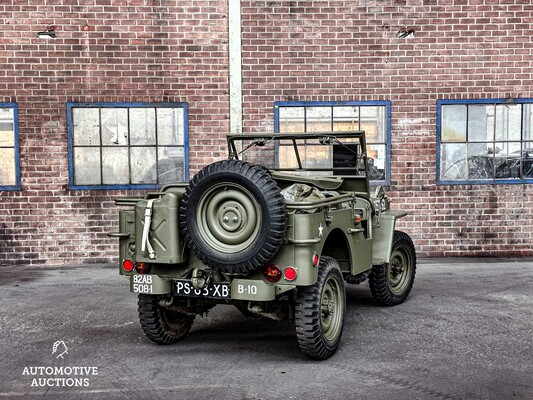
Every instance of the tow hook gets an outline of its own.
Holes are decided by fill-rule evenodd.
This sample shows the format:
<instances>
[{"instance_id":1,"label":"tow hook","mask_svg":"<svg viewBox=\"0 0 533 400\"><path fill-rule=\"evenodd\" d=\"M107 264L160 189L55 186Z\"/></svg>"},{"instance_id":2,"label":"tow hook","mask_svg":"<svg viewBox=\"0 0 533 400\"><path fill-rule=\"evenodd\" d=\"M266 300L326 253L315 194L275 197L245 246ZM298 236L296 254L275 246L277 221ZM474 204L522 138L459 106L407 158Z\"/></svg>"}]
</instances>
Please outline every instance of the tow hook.
<instances>
[{"instance_id":1,"label":"tow hook","mask_svg":"<svg viewBox=\"0 0 533 400\"><path fill-rule=\"evenodd\" d=\"M198 268L195 268L192 273L192 279L191 277L192 284L195 289L200 290L210 283L212 278L211 274L206 273L206 271L202 269Z\"/></svg>"}]
</instances>

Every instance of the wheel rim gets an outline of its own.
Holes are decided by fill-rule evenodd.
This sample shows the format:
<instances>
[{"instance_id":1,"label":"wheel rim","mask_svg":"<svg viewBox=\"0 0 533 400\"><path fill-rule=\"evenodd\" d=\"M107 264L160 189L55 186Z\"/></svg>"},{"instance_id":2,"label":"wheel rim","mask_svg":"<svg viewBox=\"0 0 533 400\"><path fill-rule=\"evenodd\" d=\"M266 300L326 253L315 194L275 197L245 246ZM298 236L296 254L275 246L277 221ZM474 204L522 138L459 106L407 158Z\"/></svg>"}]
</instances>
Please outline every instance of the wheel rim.
<instances>
[{"instance_id":1,"label":"wheel rim","mask_svg":"<svg viewBox=\"0 0 533 400\"><path fill-rule=\"evenodd\" d=\"M325 338L328 342L333 342L338 336L342 327L342 322L343 304L341 287L339 283L334 277L330 277L326 282L323 289L320 303L321 311L321 317L320 321L323 334Z\"/></svg>"},{"instance_id":2,"label":"wheel rim","mask_svg":"<svg viewBox=\"0 0 533 400\"><path fill-rule=\"evenodd\" d=\"M198 204L196 216L199 232L203 240L211 247L223 253L235 253L243 250L252 244L258 235L261 224L261 208L250 192L240 185L226 182L214 186L202 196Z\"/></svg>"},{"instance_id":3,"label":"wheel rim","mask_svg":"<svg viewBox=\"0 0 533 400\"><path fill-rule=\"evenodd\" d=\"M392 253L390 262L388 265L388 269L387 278L391 291L396 294L402 294L409 285L412 267L412 258L407 249L402 247L397 249Z\"/></svg>"}]
</instances>

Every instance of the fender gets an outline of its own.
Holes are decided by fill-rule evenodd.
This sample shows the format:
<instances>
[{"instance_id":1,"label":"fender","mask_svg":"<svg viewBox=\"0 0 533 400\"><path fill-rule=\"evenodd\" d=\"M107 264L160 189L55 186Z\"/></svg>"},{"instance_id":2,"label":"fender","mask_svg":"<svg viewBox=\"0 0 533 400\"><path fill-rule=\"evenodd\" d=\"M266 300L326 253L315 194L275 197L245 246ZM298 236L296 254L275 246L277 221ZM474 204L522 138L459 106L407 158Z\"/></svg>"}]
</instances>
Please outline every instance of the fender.
<instances>
[{"instance_id":1,"label":"fender","mask_svg":"<svg viewBox=\"0 0 533 400\"><path fill-rule=\"evenodd\" d=\"M379 227L375 227L373 232L374 238L372 260L373 265L379 265L385 263L389 263L392 249L393 234L394 234L396 220L407 215L407 211L397 210L381 211L381 215Z\"/></svg>"}]
</instances>

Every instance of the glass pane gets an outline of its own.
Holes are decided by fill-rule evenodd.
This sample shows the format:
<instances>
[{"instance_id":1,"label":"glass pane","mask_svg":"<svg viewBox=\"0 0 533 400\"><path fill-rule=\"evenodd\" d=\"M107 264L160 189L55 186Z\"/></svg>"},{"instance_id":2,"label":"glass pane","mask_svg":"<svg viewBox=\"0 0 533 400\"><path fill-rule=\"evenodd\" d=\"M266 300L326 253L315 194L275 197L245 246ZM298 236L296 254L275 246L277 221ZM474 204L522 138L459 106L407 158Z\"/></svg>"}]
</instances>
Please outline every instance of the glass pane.
<instances>
[{"instance_id":1,"label":"glass pane","mask_svg":"<svg viewBox=\"0 0 533 400\"><path fill-rule=\"evenodd\" d=\"M443 105L441 109L441 134L443 142L466 142L467 110L467 105Z\"/></svg>"},{"instance_id":2,"label":"glass pane","mask_svg":"<svg viewBox=\"0 0 533 400\"><path fill-rule=\"evenodd\" d=\"M523 107L523 140L533 140L533 104L524 104Z\"/></svg>"},{"instance_id":3,"label":"glass pane","mask_svg":"<svg viewBox=\"0 0 533 400\"><path fill-rule=\"evenodd\" d=\"M469 179L494 179L493 158L494 158L493 143L468 143L468 161Z\"/></svg>"},{"instance_id":4,"label":"glass pane","mask_svg":"<svg viewBox=\"0 0 533 400\"><path fill-rule=\"evenodd\" d=\"M279 129L280 133L305 132L304 117L304 107L279 107Z\"/></svg>"},{"instance_id":5,"label":"glass pane","mask_svg":"<svg viewBox=\"0 0 533 400\"><path fill-rule=\"evenodd\" d=\"M299 168L297 160L293 146L280 145L278 155L279 153L279 168ZM305 155L305 149L303 146L299 146L298 148L300 156L302 159ZM303 164L303 159L302 162Z\"/></svg>"},{"instance_id":6,"label":"glass pane","mask_svg":"<svg viewBox=\"0 0 533 400\"><path fill-rule=\"evenodd\" d=\"M361 116L360 119L360 129L366 131L366 138L367 142L376 143L385 142L386 122L386 107L382 106L361 106L360 111Z\"/></svg>"},{"instance_id":7,"label":"glass pane","mask_svg":"<svg viewBox=\"0 0 533 400\"><path fill-rule=\"evenodd\" d=\"M468 105L468 142L477 141L494 141L494 119L495 105Z\"/></svg>"},{"instance_id":8,"label":"glass pane","mask_svg":"<svg viewBox=\"0 0 533 400\"><path fill-rule=\"evenodd\" d=\"M529 179L533 178L533 142L523 142L522 161L522 168L523 178L525 179L529 178Z\"/></svg>"},{"instance_id":9,"label":"glass pane","mask_svg":"<svg viewBox=\"0 0 533 400\"><path fill-rule=\"evenodd\" d=\"M305 168L330 168L333 166L331 154L331 146L313 146L307 145L305 149L305 160L301 160Z\"/></svg>"},{"instance_id":10,"label":"glass pane","mask_svg":"<svg viewBox=\"0 0 533 400\"><path fill-rule=\"evenodd\" d=\"M466 146L466 144L455 144L441 144L440 169L440 180L466 180L468 176Z\"/></svg>"},{"instance_id":11,"label":"glass pane","mask_svg":"<svg viewBox=\"0 0 533 400\"><path fill-rule=\"evenodd\" d=\"M79 148L74 148L74 185L97 185L101 184L100 148L96 147L83 147Z\"/></svg>"},{"instance_id":12,"label":"glass pane","mask_svg":"<svg viewBox=\"0 0 533 400\"><path fill-rule=\"evenodd\" d=\"M496 105L496 140L503 141L511 140L518 141L521 139L521 104L516 104L514 105Z\"/></svg>"},{"instance_id":13,"label":"glass pane","mask_svg":"<svg viewBox=\"0 0 533 400\"><path fill-rule=\"evenodd\" d=\"M156 157L156 149L153 147L135 147L130 149L131 175L132 183L137 184L143 183L146 184L157 184Z\"/></svg>"},{"instance_id":14,"label":"glass pane","mask_svg":"<svg viewBox=\"0 0 533 400\"><path fill-rule=\"evenodd\" d=\"M176 182L181 182L185 181L184 149L177 147L163 147L158 149L158 154L159 160L158 165L159 183L164 184Z\"/></svg>"},{"instance_id":15,"label":"glass pane","mask_svg":"<svg viewBox=\"0 0 533 400\"><path fill-rule=\"evenodd\" d=\"M158 145L184 145L184 112L182 108L156 108L157 119L158 139Z\"/></svg>"},{"instance_id":16,"label":"glass pane","mask_svg":"<svg viewBox=\"0 0 533 400\"><path fill-rule=\"evenodd\" d=\"M337 106L333 108L333 131L355 131L359 130L359 106Z\"/></svg>"},{"instance_id":17,"label":"glass pane","mask_svg":"<svg viewBox=\"0 0 533 400\"><path fill-rule=\"evenodd\" d=\"M15 157L15 153L14 149L4 148L0 148L0 185L5 186L12 186L16 185L16 172Z\"/></svg>"},{"instance_id":18,"label":"glass pane","mask_svg":"<svg viewBox=\"0 0 533 400\"><path fill-rule=\"evenodd\" d=\"M130 126L130 145L156 145L155 126L155 108L129 108Z\"/></svg>"},{"instance_id":19,"label":"glass pane","mask_svg":"<svg viewBox=\"0 0 533 400\"><path fill-rule=\"evenodd\" d=\"M496 144L496 153L494 157L495 173L495 177L500 179L513 178L520 178L520 162L521 142L500 142Z\"/></svg>"},{"instance_id":20,"label":"glass pane","mask_svg":"<svg viewBox=\"0 0 533 400\"><path fill-rule=\"evenodd\" d=\"M103 184L129 184L129 179L128 152L128 148L102 148L102 162Z\"/></svg>"},{"instance_id":21,"label":"glass pane","mask_svg":"<svg viewBox=\"0 0 533 400\"><path fill-rule=\"evenodd\" d=\"M14 146L14 112L13 108L0 108L0 146Z\"/></svg>"},{"instance_id":22,"label":"glass pane","mask_svg":"<svg viewBox=\"0 0 533 400\"><path fill-rule=\"evenodd\" d=\"M102 134L102 139L103 145L128 145L128 132L127 109L123 108L101 108Z\"/></svg>"},{"instance_id":23,"label":"glass pane","mask_svg":"<svg viewBox=\"0 0 533 400\"><path fill-rule=\"evenodd\" d=\"M369 170L369 180L386 180L386 170L385 166L386 160L386 149L385 145L377 145L373 144L371 145L367 145L367 151Z\"/></svg>"},{"instance_id":24,"label":"glass pane","mask_svg":"<svg viewBox=\"0 0 533 400\"><path fill-rule=\"evenodd\" d=\"M72 108L73 128L73 138L75 146L88 145L96 146L100 145L100 133L99 108Z\"/></svg>"},{"instance_id":25,"label":"glass pane","mask_svg":"<svg viewBox=\"0 0 533 400\"><path fill-rule=\"evenodd\" d=\"M326 106L321 107L308 107L307 110L306 117L307 127L306 125L307 132L327 132L331 131L332 127L332 107Z\"/></svg>"}]
</instances>

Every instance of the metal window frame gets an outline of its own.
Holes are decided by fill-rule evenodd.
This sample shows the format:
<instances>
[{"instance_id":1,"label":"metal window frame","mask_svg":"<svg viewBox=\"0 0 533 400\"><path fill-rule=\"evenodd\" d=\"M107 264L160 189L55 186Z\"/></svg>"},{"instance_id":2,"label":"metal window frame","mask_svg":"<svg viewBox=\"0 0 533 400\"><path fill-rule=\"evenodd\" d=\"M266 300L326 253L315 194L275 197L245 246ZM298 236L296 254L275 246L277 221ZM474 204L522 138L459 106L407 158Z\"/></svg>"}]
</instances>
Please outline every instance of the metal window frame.
<instances>
[{"instance_id":1,"label":"metal window frame","mask_svg":"<svg viewBox=\"0 0 533 400\"><path fill-rule=\"evenodd\" d=\"M21 181L20 158L19 134L19 130L18 103L12 102L0 102L0 108L13 108L13 122L14 144L13 148L15 155L15 185L0 185L0 191L16 191L21 190ZM12 148L10 146L5 148Z\"/></svg>"},{"instance_id":2,"label":"metal window frame","mask_svg":"<svg viewBox=\"0 0 533 400\"><path fill-rule=\"evenodd\" d=\"M73 130L72 109L75 108L175 108L182 108L184 117L183 126L184 124L184 142L183 146L184 152L184 177L185 181L189 181L189 133L188 106L188 102L157 102L153 103L141 102L66 102L68 137L68 152L69 174L69 189L74 190L103 190L134 189L158 189L166 184L111 184L89 185L74 185L74 155ZM157 131L156 134L156 153L160 147L157 144ZM128 140L128 145L123 147L131 148ZM98 148L102 148L101 142ZM129 116L128 118L128 126L129 124Z\"/></svg>"},{"instance_id":3,"label":"metal window frame","mask_svg":"<svg viewBox=\"0 0 533 400\"><path fill-rule=\"evenodd\" d=\"M496 105L501 104L533 104L533 98L519 98L521 99L510 98L506 99L498 98L496 99L439 99L436 103L436 137L437 153L436 176L436 181L437 185L490 185L529 184L533 183L533 178L526 179L516 178L506 179L502 178L471 180L473 179L461 180L440 180L442 132L442 105L460 105L483 104L488 105L492 104ZM520 144L524 143L522 136L523 132L522 130ZM521 115L521 122L523 125L523 115ZM466 140L464 144L472 143ZM468 119L466 122L468 128Z\"/></svg>"},{"instance_id":4,"label":"metal window frame","mask_svg":"<svg viewBox=\"0 0 533 400\"><path fill-rule=\"evenodd\" d=\"M374 180L370 181L372 185L376 185L391 186L391 104L392 104L390 100L377 100L375 101L276 101L274 104L274 132L279 133L279 107L316 107L355 106L386 106L386 123L385 146L385 166L386 180ZM373 143L367 143L368 145Z\"/></svg>"}]
</instances>

